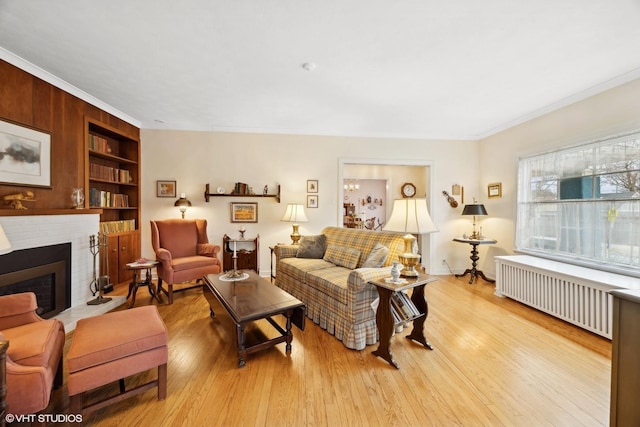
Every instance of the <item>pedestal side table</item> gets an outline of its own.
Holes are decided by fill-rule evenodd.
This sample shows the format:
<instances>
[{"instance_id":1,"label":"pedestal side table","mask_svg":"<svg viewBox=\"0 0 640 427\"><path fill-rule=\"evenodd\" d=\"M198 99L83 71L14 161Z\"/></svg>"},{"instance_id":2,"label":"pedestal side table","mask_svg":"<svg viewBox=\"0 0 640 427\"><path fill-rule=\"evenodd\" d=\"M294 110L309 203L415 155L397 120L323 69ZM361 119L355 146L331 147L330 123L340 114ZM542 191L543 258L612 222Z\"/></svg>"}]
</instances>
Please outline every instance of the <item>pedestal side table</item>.
<instances>
[{"instance_id":1,"label":"pedestal side table","mask_svg":"<svg viewBox=\"0 0 640 427\"><path fill-rule=\"evenodd\" d=\"M152 282L152 270L160 262L153 260L149 261L141 262L133 262L126 265L128 269L133 271L133 278L129 285L129 290L127 295L127 299L132 295L132 300L129 307L130 308L134 306L138 287L146 285L152 298L155 298L158 302L162 302L160 295L160 293L155 291ZM143 276L143 271L144 273L144 279Z\"/></svg>"},{"instance_id":2,"label":"pedestal side table","mask_svg":"<svg viewBox=\"0 0 640 427\"><path fill-rule=\"evenodd\" d=\"M485 244L495 244L498 242L496 240L487 238L476 239L462 238L454 238L453 241L461 243L466 243L471 245L472 247L470 259L472 260L472 269L466 269L464 273L460 274L456 274L455 277L463 277L467 274L470 274L469 284L473 284L477 276L479 276L486 281L490 283L495 283L495 280L490 279L486 277L482 271L477 269L477 262L479 259L477 248L478 245Z\"/></svg>"}]
</instances>

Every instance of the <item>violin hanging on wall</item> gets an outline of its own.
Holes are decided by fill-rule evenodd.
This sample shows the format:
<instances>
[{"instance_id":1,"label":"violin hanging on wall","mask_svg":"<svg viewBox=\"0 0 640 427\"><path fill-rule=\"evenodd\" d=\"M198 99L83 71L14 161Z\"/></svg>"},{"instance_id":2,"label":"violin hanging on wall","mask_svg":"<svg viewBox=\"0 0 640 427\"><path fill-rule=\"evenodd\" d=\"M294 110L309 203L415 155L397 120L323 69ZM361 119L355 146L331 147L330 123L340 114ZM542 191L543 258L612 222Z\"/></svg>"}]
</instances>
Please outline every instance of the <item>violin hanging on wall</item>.
<instances>
[{"instance_id":1,"label":"violin hanging on wall","mask_svg":"<svg viewBox=\"0 0 640 427\"><path fill-rule=\"evenodd\" d=\"M446 197L448 202L452 208L456 208L458 206L458 202L446 191L442 191L443 195Z\"/></svg>"}]
</instances>

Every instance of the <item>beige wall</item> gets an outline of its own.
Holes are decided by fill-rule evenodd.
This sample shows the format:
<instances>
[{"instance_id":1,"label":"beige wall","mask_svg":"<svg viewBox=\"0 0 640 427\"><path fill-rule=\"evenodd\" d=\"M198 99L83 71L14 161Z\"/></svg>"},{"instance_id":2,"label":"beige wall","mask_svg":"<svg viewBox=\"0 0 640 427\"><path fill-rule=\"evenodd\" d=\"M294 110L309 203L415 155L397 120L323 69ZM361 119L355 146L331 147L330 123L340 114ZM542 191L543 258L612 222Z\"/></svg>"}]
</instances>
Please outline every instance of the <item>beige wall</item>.
<instances>
[{"instance_id":1,"label":"beige wall","mask_svg":"<svg viewBox=\"0 0 640 427\"><path fill-rule=\"evenodd\" d=\"M480 246L480 268L491 277L495 275L493 256L514 253L517 168L518 157L578 143L599 137L640 128L640 79L610 90L479 141L440 141L319 136L149 130L142 130L142 256L152 257L148 220L157 218L178 217L180 213L173 206L174 199L156 198L155 193L156 179L177 180L179 193L185 191L195 206L186 215L209 219L209 236L212 242L221 242L223 234L237 235L238 225L229 222L229 206L230 198L213 198L208 204L204 200L205 183L209 183L213 192L219 185L230 191L235 181L247 182L259 193L265 184L272 188L277 184L282 185L282 203L278 204L271 199L246 199L259 202L259 223L247 225L247 237L261 235L260 263L262 274L267 276L269 267L269 245L288 241L291 225L279 221L287 202L306 202L306 179L319 179L319 209L306 209L309 222L301 224L301 234L317 233L326 225L338 225L342 203L339 164L342 159L371 159L373 164L420 159L430 164L431 182L425 182L424 192L430 193L432 218L441 231L430 236L431 242L425 245L430 252L428 270L434 274L449 274L448 268L440 262L445 258L455 273L469 267L469 246L452 242L452 238L471 231L471 220L460 216L462 205L453 210L441 194L443 190L450 191L453 183L464 186L465 202L469 203L475 198L484 203L489 215L478 220L485 235L499 240L496 245ZM502 182L502 198L487 199L487 183ZM390 197L397 198L403 178L394 175Z\"/></svg>"},{"instance_id":2,"label":"beige wall","mask_svg":"<svg viewBox=\"0 0 640 427\"><path fill-rule=\"evenodd\" d=\"M483 199L489 215L482 223L486 234L491 230L491 237L498 239L498 245L484 248L484 255L481 251L481 268L491 275L495 275L495 266L492 261L492 256L513 253L515 238L517 164L520 157L578 144L609 135L640 129L640 80L636 80L576 103L487 138L480 142L480 182L485 190L488 183L502 182L503 197L499 199Z\"/></svg>"},{"instance_id":3,"label":"beige wall","mask_svg":"<svg viewBox=\"0 0 640 427\"><path fill-rule=\"evenodd\" d=\"M451 239L469 228L466 221L460 221L461 208L451 209L442 194L442 190L450 190L453 183L465 184L465 191L470 197L482 190L478 184L479 168L478 163L470 160L478 157L478 143L473 141L438 141L391 139L354 138L318 136L148 130L141 130L142 160L142 256L153 257L150 241L149 219L179 217L179 211L173 205L174 199L156 198L156 180L176 180L178 193L185 192L194 205L186 214L191 218L200 217L209 220L209 240L221 244L223 234L237 236L238 224L229 223L229 203L238 199L214 198L207 204L204 199L205 184L209 183L212 193L220 185L229 191L236 181L246 182L260 193L265 184L272 188L279 183L282 187L282 203L278 204L272 199L240 199L259 202L259 223L246 225L246 237L261 236L260 264L262 276L269 273L269 246L281 242L288 242L292 224L279 221L288 202L306 202L306 179L319 179L319 208L306 210L309 222L300 224L300 233L307 234L319 233L326 225L338 225L342 204L341 192L342 184L339 180L339 159L371 159L376 163L385 160L421 159L431 162L432 218L441 231L431 236L433 240L427 247L431 248L433 264L427 267L433 274L447 274L448 270L439 261L445 257L453 267L464 269L468 261L469 250L452 245ZM394 176L391 197L398 197L403 178Z\"/></svg>"}]
</instances>

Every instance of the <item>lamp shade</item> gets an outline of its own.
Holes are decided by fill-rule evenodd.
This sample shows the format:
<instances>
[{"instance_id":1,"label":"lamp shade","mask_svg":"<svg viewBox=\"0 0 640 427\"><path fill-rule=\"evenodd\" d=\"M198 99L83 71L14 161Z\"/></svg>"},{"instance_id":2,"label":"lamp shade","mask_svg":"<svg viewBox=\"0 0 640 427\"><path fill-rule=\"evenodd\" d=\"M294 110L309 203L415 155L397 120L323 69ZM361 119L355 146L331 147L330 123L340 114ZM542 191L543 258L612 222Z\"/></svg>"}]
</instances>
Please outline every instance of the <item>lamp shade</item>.
<instances>
[{"instance_id":1,"label":"lamp shade","mask_svg":"<svg viewBox=\"0 0 640 427\"><path fill-rule=\"evenodd\" d=\"M429 214L426 199L403 198L394 201L391 215L382 230L388 231L419 234L425 234L438 231Z\"/></svg>"},{"instance_id":2,"label":"lamp shade","mask_svg":"<svg viewBox=\"0 0 640 427\"><path fill-rule=\"evenodd\" d=\"M288 204L285 212L281 220L282 221L298 223L299 222L307 222L308 220L304 211L304 206L301 204L290 203Z\"/></svg>"},{"instance_id":3,"label":"lamp shade","mask_svg":"<svg viewBox=\"0 0 640 427\"><path fill-rule=\"evenodd\" d=\"M0 226L0 255L5 254L11 252L11 245L1 225Z\"/></svg>"},{"instance_id":4,"label":"lamp shade","mask_svg":"<svg viewBox=\"0 0 640 427\"><path fill-rule=\"evenodd\" d=\"M192 205L192 203L186 198L186 194L185 193L181 193L180 197L174 204L174 206L179 207L191 207Z\"/></svg>"},{"instance_id":5,"label":"lamp shade","mask_svg":"<svg viewBox=\"0 0 640 427\"><path fill-rule=\"evenodd\" d=\"M462 214L463 215L488 215L488 214L483 204L467 204L464 208Z\"/></svg>"},{"instance_id":6,"label":"lamp shade","mask_svg":"<svg viewBox=\"0 0 640 427\"><path fill-rule=\"evenodd\" d=\"M174 204L174 206L179 207L180 212L183 219L185 218L185 215L187 208L192 206L192 203L186 198L186 194L185 193L181 193L180 197Z\"/></svg>"}]
</instances>

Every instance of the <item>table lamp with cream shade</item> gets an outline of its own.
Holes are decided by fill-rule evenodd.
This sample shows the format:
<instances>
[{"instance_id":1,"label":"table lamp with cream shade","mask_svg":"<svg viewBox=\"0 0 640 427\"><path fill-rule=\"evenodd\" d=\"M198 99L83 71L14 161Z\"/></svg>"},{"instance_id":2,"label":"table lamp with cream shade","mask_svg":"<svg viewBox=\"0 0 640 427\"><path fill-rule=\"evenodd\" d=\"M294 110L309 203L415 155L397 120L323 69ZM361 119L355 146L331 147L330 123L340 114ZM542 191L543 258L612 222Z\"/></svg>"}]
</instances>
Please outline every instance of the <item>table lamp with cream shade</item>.
<instances>
[{"instance_id":1,"label":"table lamp with cream shade","mask_svg":"<svg viewBox=\"0 0 640 427\"><path fill-rule=\"evenodd\" d=\"M11 244L3 229L2 225L0 225L0 255L6 254L12 251L11 246Z\"/></svg>"},{"instance_id":2,"label":"table lamp with cream shade","mask_svg":"<svg viewBox=\"0 0 640 427\"><path fill-rule=\"evenodd\" d=\"M303 204L289 203L287 206L285 213L281 219L281 221L289 222L293 222L293 231L290 236L294 245L297 245L301 237L299 233L299 222L307 222L308 220L305 213Z\"/></svg>"},{"instance_id":3,"label":"table lamp with cream shade","mask_svg":"<svg viewBox=\"0 0 640 427\"><path fill-rule=\"evenodd\" d=\"M407 233L403 238L404 242L404 253L399 255L399 260L404 265L401 275L407 277L417 277L418 273L414 267L420 262L420 255L413 252L413 244L417 238L412 234L426 234L438 231L429 214L426 199L404 198L405 199L394 200L391 216L383 228L384 231Z\"/></svg>"}]
</instances>

